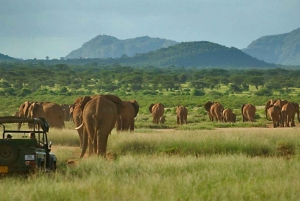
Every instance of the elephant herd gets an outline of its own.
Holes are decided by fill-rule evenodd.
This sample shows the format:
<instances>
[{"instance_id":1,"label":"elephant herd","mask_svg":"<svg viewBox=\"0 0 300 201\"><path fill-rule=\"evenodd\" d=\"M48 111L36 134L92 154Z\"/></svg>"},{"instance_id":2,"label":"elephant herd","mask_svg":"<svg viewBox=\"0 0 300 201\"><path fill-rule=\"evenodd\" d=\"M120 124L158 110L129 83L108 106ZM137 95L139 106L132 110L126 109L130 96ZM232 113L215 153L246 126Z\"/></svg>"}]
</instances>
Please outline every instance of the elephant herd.
<instances>
[{"instance_id":1,"label":"elephant herd","mask_svg":"<svg viewBox=\"0 0 300 201\"><path fill-rule=\"evenodd\" d=\"M163 123L165 122L164 109L165 108L163 104L159 103L153 104L154 103L150 104L149 108L148 108L150 112L151 113L153 118L152 123L154 124ZM185 106L177 106L176 109L176 114L177 124L181 125L183 124L187 124L187 120L188 110Z\"/></svg>"},{"instance_id":2,"label":"elephant herd","mask_svg":"<svg viewBox=\"0 0 300 201\"><path fill-rule=\"evenodd\" d=\"M59 128L64 128L65 126L64 121L73 121L79 136L81 151L80 157L82 158L85 154L88 146L89 148L89 155L93 153L100 155L105 155L108 137L114 127L117 132L122 131L134 131L134 122L139 110L139 105L136 100L125 101L114 95L95 95L76 98L73 104L63 104L59 105L52 102L33 102L27 101L21 104L18 112L16 112L15 116L26 117L31 118L42 117L46 119L50 127ZM159 103L149 105L149 111L151 112L153 119L153 124L164 123L165 119L164 112L165 106ZM176 115L177 113L177 124L187 124L187 116L188 112L186 107L182 106L177 106ZM22 128L20 123L18 129Z\"/></svg>"},{"instance_id":3,"label":"elephant herd","mask_svg":"<svg viewBox=\"0 0 300 201\"><path fill-rule=\"evenodd\" d=\"M295 125L295 115L297 114L298 123L299 121L300 123L299 112L299 104L295 102L290 102L286 100L271 100L273 99L266 101L265 108L265 114L267 119L272 121L274 129L276 127L294 127Z\"/></svg>"},{"instance_id":4,"label":"elephant herd","mask_svg":"<svg viewBox=\"0 0 300 201\"><path fill-rule=\"evenodd\" d=\"M274 100L271 99L266 102L265 107L265 114L267 120L271 120L274 128L279 127L291 127L295 126L295 115L297 114L298 123L300 122L299 113L299 104L294 102L290 102L286 100L280 100L282 99ZM236 116L230 108L225 108L218 102L213 102L209 101L204 104L204 107L211 121L228 122L232 122L232 123L236 122ZM253 122L255 117L256 109L255 105L249 104L243 104L241 108L242 120L243 122L248 121Z\"/></svg>"},{"instance_id":5,"label":"elephant herd","mask_svg":"<svg viewBox=\"0 0 300 201\"><path fill-rule=\"evenodd\" d=\"M64 121L73 120L79 136L81 151L80 158L84 156L88 146L90 155L94 153L105 156L108 137L114 127L117 132L122 131L134 131L134 123L140 107L136 100L125 101L114 95L95 95L75 98L74 104L65 104L59 105L52 102L31 102L27 101L21 104L19 110L16 115L22 117L36 118L41 117L45 118L51 127L60 128L64 128ZM266 119L273 121L273 127L288 126L291 122L291 126L295 126L294 117L296 113L299 121L299 104L282 100L269 100L265 106ZM204 106L208 116L211 121L228 122L236 122L236 116L232 109L223 107L221 103L208 101ZM160 103L151 104L148 108L153 117L152 124L164 123L165 119L164 113L165 109L164 105ZM250 104L245 104L241 106L242 121L254 121L256 109L254 105ZM184 106L176 106L176 112L177 124L187 124L188 109ZM19 130L22 125L18 125Z\"/></svg>"},{"instance_id":6,"label":"elephant herd","mask_svg":"<svg viewBox=\"0 0 300 201\"><path fill-rule=\"evenodd\" d=\"M65 127L64 121L65 117L65 112L63 108L59 105L55 103L51 102L34 102L26 101L20 105L19 110L20 111L16 112L15 116L23 117L34 118L42 117L46 119L50 126L50 127L63 128ZM18 129L20 129L22 124L18 124ZM31 128L33 126L31 125L27 125Z\"/></svg>"},{"instance_id":7,"label":"elephant herd","mask_svg":"<svg viewBox=\"0 0 300 201\"><path fill-rule=\"evenodd\" d=\"M237 114L233 113L233 110L229 108L224 108L221 103L217 102L207 101L204 105L204 107L209 117L210 121L227 122L230 122L235 123L236 121L236 115ZM243 104L241 108L242 120L243 122L248 121L253 122L255 117L256 109L257 108L253 105L248 103L249 104Z\"/></svg>"}]
</instances>

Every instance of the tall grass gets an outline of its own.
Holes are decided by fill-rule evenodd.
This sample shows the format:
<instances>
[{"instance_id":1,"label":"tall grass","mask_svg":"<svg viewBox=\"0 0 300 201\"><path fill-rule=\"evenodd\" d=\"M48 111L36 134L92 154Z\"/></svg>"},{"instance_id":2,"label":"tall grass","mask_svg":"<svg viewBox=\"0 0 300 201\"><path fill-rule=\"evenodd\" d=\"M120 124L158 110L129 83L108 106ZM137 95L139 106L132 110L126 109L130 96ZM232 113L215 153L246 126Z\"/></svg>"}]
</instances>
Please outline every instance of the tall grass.
<instances>
[{"instance_id":1,"label":"tall grass","mask_svg":"<svg viewBox=\"0 0 300 201\"><path fill-rule=\"evenodd\" d=\"M300 141L300 128L295 128L226 128L210 130L186 130L164 129L136 129L134 133L125 132L117 133L113 131L109 138L107 151L112 157L106 160L101 157L92 156L79 159L80 148L77 133L74 129L50 130L49 139L54 143L52 148L58 159L58 168L56 173L30 175L26 177L1 177L0 188L4 189L1 194L1 200L298 200L300 195L300 173L299 169L300 165L299 149Z\"/></svg>"}]
</instances>

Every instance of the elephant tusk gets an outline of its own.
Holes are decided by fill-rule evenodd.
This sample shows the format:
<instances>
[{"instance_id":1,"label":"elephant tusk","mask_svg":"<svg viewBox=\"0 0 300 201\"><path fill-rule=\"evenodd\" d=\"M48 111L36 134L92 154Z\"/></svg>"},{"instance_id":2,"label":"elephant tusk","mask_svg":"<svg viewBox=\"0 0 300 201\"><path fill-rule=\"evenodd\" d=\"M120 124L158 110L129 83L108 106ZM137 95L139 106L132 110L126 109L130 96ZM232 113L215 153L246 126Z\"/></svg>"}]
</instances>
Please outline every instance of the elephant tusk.
<instances>
[{"instance_id":1,"label":"elephant tusk","mask_svg":"<svg viewBox=\"0 0 300 201\"><path fill-rule=\"evenodd\" d=\"M77 130L81 128L82 126L83 128L83 122L81 125L75 128Z\"/></svg>"}]
</instances>

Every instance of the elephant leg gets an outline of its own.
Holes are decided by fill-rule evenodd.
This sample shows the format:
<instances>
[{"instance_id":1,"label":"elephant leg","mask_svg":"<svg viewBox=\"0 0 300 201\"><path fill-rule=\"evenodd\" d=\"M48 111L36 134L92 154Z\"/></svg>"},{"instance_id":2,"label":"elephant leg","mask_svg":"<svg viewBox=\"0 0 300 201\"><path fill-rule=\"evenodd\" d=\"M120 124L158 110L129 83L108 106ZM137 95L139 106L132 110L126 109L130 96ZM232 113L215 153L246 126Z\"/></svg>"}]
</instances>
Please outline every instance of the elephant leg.
<instances>
[{"instance_id":1,"label":"elephant leg","mask_svg":"<svg viewBox=\"0 0 300 201\"><path fill-rule=\"evenodd\" d=\"M116 131L118 132L122 130L122 120L120 116L118 116L116 123Z\"/></svg>"},{"instance_id":2,"label":"elephant leg","mask_svg":"<svg viewBox=\"0 0 300 201\"><path fill-rule=\"evenodd\" d=\"M88 137L86 132L84 128L83 130L83 134L82 132L83 136L82 135L83 139L83 144L81 153L80 157L81 159L84 155L86 151L88 144Z\"/></svg>"},{"instance_id":3,"label":"elephant leg","mask_svg":"<svg viewBox=\"0 0 300 201\"><path fill-rule=\"evenodd\" d=\"M110 132L106 129L100 129L99 131L98 129L97 136L98 134L97 138L97 142L98 146L97 154L105 157L106 155L107 142L109 133Z\"/></svg>"},{"instance_id":4,"label":"elephant leg","mask_svg":"<svg viewBox=\"0 0 300 201\"><path fill-rule=\"evenodd\" d=\"M86 133L87 131L88 140L89 152L89 156L92 155L94 148L94 144L96 143L94 139L95 135L94 130L94 124L90 123L90 125L88 125L85 127Z\"/></svg>"},{"instance_id":5,"label":"elephant leg","mask_svg":"<svg viewBox=\"0 0 300 201\"><path fill-rule=\"evenodd\" d=\"M291 127L295 127L296 125L295 124L294 117L292 117L291 120Z\"/></svg>"},{"instance_id":6,"label":"elephant leg","mask_svg":"<svg viewBox=\"0 0 300 201\"><path fill-rule=\"evenodd\" d=\"M130 130L131 132L134 131L134 119L133 119L130 124Z\"/></svg>"},{"instance_id":7,"label":"elephant leg","mask_svg":"<svg viewBox=\"0 0 300 201\"><path fill-rule=\"evenodd\" d=\"M82 148L83 144L83 136L82 132L83 134L83 129L81 128L77 130L80 142L80 148Z\"/></svg>"}]
</instances>

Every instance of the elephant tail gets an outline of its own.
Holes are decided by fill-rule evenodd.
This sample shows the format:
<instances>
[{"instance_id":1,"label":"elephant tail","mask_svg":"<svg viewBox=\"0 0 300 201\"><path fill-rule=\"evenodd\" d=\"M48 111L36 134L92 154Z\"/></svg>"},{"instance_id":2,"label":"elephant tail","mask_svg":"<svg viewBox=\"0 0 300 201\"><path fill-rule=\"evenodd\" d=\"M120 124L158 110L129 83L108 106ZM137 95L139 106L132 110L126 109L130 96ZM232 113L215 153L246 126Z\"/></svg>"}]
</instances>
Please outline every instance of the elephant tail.
<instances>
[{"instance_id":1,"label":"elephant tail","mask_svg":"<svg viewBox=\"0 0 300 201\"><path fill-rule=\"evenodd\" d=\"M80 123L82 124L77 127L74 129L78 130L83 127L83 123Z\"/></svg>"}]
</instances>

